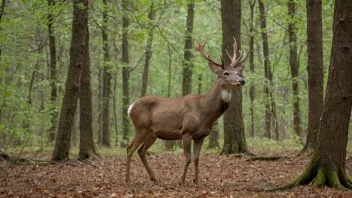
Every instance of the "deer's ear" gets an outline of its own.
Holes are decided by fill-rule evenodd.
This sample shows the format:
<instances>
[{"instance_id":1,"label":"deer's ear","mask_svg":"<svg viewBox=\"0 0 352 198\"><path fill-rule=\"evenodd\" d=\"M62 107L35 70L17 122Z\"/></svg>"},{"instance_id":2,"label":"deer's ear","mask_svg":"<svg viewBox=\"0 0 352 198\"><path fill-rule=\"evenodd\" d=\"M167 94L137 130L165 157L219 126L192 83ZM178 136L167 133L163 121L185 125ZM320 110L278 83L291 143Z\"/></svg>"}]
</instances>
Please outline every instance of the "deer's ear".
<instances>
[{"instance_id":1,"label":"deer's ear","mask_svg":"<svg viewBox=\"0 0 352 198\"><path fill-rule=\"evenodd\" d=\"M242 65L235 67L235 70L239 72L239 73L243 73L242 72L244 68L244 65L240 64Z\"/></svg>"},{"instance_id":2,"label":"deer's ear","mask_svg":"<svg viewBox=\"0 0 352 198\"><path fill-rule=\"evenodd\" d=\"M209 63L209 66L212 72L217 73L222 69L222 68L216 65L211 62L207 62Z\"/></svg>"}]
</instances>

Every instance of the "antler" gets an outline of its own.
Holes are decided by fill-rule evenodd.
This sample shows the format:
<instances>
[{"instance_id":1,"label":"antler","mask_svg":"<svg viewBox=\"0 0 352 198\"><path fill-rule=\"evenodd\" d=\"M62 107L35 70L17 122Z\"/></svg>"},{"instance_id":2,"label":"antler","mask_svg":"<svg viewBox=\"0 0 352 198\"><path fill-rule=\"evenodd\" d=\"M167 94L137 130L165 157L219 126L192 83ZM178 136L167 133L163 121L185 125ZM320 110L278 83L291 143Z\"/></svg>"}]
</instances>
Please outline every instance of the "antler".
<instances>
[{"instance_id":1,"label":"antler","mask_svg":"<svg viewBox=\"0 0 352 198\"><path fill-rule=\"evenodd\" d=\"M204 58L216 65L224 69L225 68L223 59L221 57L222 64L219 64L212 60L209 55L207 55L209 56L205 55L204 51L205 41L204 43L200 43L198 44L195 42L194 48L202 54Z\"/></svg>"},{"instance_id":2,"label":"antler","mask_svg":"<svg viewBox=\"0 0 352 198\"><path fill-rule=\"evenodd\" d=\"M242 56L242 52L240 49L239 52L240 55L238 59L236 59L237 45L236 39L234 37L233 50L234 48L234 53L233 57L230 56L226 48L226 50L225 50L227 55L231 61L230 67L236 67L234 66L238 65L246 60L248 56L248 53L246 56L243 60L241 60Z\"/></svg>"}]
</instances>

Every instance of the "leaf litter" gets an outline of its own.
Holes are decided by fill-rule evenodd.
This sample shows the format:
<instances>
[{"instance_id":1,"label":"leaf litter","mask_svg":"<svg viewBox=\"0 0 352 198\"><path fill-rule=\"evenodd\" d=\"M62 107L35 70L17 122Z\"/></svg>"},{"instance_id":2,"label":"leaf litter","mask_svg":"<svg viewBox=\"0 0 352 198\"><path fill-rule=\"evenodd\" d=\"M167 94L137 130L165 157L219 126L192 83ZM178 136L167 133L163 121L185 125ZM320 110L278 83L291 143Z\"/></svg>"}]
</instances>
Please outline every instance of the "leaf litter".
<instances>
[{"instance_id":1,"label":"leaf litter","mask_svg":"<svg viewBox=\"0 0 352 198\"><path fill-rule=\"evenodd\" d=\"M274 161L251 161L245 156L220 156L216 154L202 154L199 161L200 172L199 176L200 182L198 186L193 183L193 163L189 166L185 186L181 187L179 183L180 177L183 171L184 159L183 154L159 153L146 157L159 183L154 184L150 179L141 161L136 154L133 158L131 164L131 184L127 187L125 183L125 173L126 157L111 157L99 158L93 161L99 168L77 161L71 163L71 165L59 164L41 165L37 164L23 165L16 165L0 164L0 197L118 197L217 197L221 198L244 197L352 197L352 192L345 192L325 187L314 189L309 185L297 187L291 190L274 192L265 192L266 189L286 184L294 180L304 169L309 159L305 157L289 157ZM347 172L351 173L351 160L346 161Z\"/></svg>"}]
</instances>

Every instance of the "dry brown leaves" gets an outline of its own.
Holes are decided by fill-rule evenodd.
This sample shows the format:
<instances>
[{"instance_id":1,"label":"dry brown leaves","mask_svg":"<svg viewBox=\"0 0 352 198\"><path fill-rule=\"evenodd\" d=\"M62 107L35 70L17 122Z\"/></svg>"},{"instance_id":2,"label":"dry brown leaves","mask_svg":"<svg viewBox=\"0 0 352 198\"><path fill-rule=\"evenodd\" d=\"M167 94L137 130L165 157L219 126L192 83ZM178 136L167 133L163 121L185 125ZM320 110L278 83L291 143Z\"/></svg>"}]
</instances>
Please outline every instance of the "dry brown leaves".
<instances>
[{"instance_id":1,"label":"dry brown leaves","mask_svg":"<svg viewBox=\"0 0 352 198\"><path fill-rule=\"evenodd\" d=\"M197 186L193 183L193 167L190 166L185 187L179 186L179 180L183 170L184 159L181 154L173 154L164 153L148 156L148 160L159 182L154 185L150 180L138 156L133 157L131 171L131 183L130 187L125 187L125 157L101 158L93 162L101 168L93 167L81 162L74 162L74 166L61 164L51 165L12 165L0 164L0 197L230 197L336 197L352 197L352 193L327 188L313 189L310 185L298 187L288 191L274 192L264 192L265 189L286 184L294 179L302 172L309 159L296 157L282 159L275 161L250 161L247 157L221 156L214 154L202 154L200 161L200 176L201 184ZM351 166L351 162L347 161L347 167Z\"/></svg>"}]
</instances>

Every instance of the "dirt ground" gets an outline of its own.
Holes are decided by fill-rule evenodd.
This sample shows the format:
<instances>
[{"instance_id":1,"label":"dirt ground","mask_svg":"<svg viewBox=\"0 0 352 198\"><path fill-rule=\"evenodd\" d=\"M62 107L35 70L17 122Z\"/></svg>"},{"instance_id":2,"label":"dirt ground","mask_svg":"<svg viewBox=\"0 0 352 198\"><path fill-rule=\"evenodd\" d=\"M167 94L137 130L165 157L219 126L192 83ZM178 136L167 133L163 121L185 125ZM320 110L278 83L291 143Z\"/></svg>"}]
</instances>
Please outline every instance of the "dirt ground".
<instances>
[{"instance_id":1,"label":"dirt ground","mask_svg":"<svg viewBox=\"0 0 352 198\"><path fill-rule=\"evenodd\" d=\"M216 154L201 154L200 163L200 178L201 184L197 186L193 183L193 163L191 164L187 175L185 188L179 185L180 176L183 170L184 159L182 154L159 153L148 156L148 160L159 182L154 185L150 180L138 156L134 156L131 167L131 186L125 187L125 157L112 157L100 158L93 161L96 167L77 161L71 161L65 164L43 165L36 164L24 165L11 165L3 161L0 165L0 197L222 197L347 197L352 197L352 192L344 192L327 188L313 189L310 185L298 187L288 191L272 192L265 192L266 189L286 184L296 178L303 170L309 158L295 156L272 161L250 161L248 156L237 157L233 156L220 156ZM346 160L347 172L351 173L352 161Z\"/></svg>"}]
</instances>

